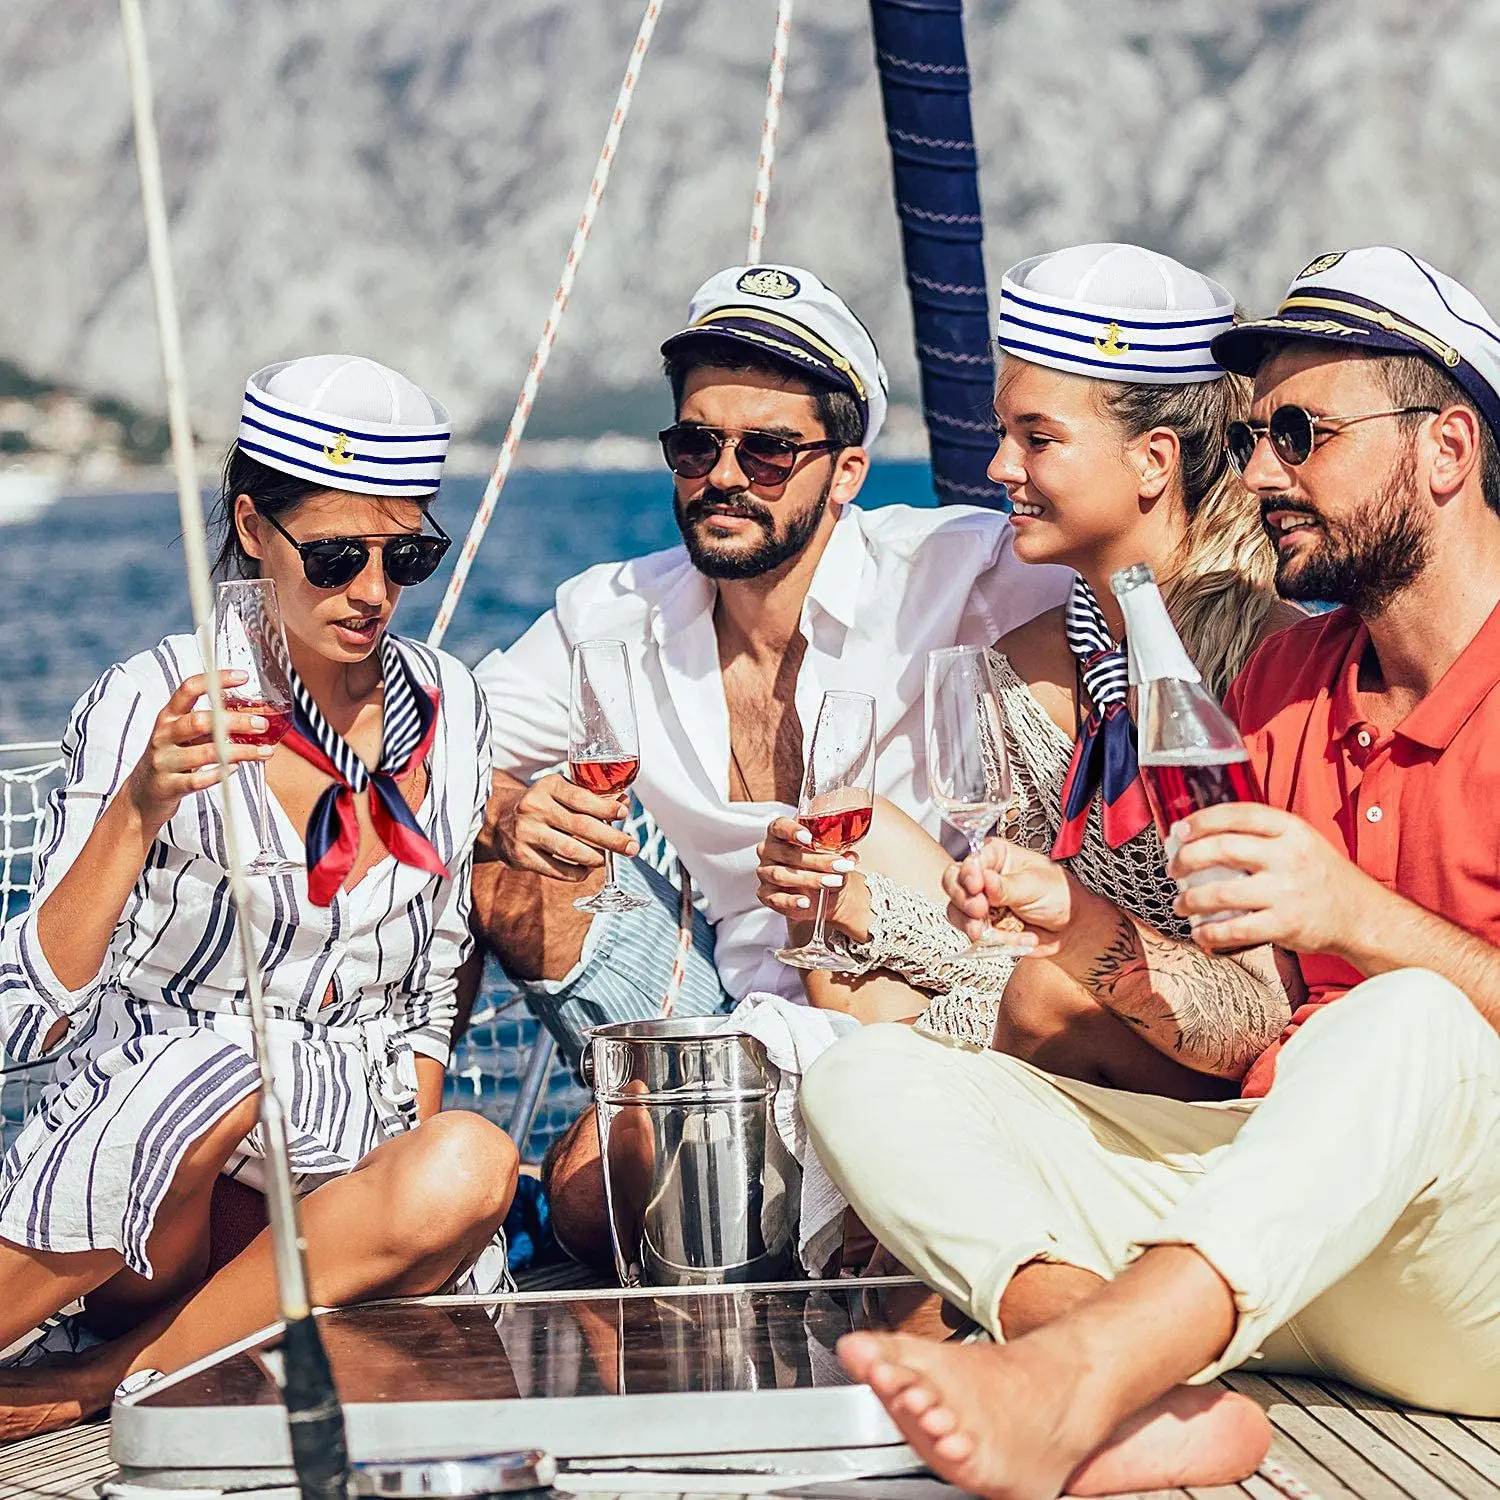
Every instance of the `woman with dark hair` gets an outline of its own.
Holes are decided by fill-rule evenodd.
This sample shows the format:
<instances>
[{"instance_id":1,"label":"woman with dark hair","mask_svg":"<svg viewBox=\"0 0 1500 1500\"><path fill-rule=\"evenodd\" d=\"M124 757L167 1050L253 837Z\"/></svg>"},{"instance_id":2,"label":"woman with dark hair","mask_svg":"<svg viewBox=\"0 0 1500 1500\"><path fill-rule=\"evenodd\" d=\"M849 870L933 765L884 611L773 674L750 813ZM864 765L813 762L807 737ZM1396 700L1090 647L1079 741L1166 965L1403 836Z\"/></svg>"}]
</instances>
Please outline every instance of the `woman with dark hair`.
<instances>
[{"instance_id":1,"label":"woman with dark hair","mask_svg":"<svg viewBox=\"0 0 1500 1500\"><path fill-rule=\"evenodd\" d=\"M252 779L237 774L219 790L197 639L179 635L110 669L78 703L64 740L67 781L48 806L32 906L0 932L0 1040L22 1061L66 1042L54 1078L0 1168L0 1350L82 1301L78 1315L54 1324L40 1345L110 1339L62 1364L20 1368L0 1382L0 1439L59 1425L107 1405L118 1381L138 1371L169 1371L275 1319L274 1277L262 1202L256 1071L225 862L222 798L244 829L262 812L272 848L307 869L248 878L248 912L270 1014L271 1059L286 1110L315 1301L327 1306L464 1284L490 1290L505 1277L500 1225L514 1191L518 1157L505 1133L475 1114L440 1111L458 968L467 951L472 850L490 787L488 711L472 675L454 658L395 636L388 627L403 588L430 578L449 543L430 514L450 431L445 410L398 373L360 357L316 356L266 368L248 381L238 441L225 466L220 573L273 579L285 625L295 703L294 730L276 746L236 743L231 758L265 765L265 805L251 809ZM253 738L266 720L235 712L230 732Z\"/></svg>"}]
</instances>

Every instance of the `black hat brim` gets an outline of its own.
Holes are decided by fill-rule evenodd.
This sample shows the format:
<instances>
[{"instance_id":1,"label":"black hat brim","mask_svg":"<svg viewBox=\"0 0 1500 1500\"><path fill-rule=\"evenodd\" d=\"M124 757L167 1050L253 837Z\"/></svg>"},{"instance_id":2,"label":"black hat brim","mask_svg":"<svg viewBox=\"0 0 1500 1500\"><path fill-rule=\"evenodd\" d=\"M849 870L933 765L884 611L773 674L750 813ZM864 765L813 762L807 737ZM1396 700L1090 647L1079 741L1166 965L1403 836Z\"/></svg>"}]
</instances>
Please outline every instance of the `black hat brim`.
<instances>
[{"instance_id":1,"label":"black hat brim","mask_svg":"<svg viewBox=\"0 0 1500 1500\"><path fill-rule=\"evenodd\" d=\"M1417 354L1431 359L1431 352L1418 343L1399 334L1323 316L1312 319L1278 316L1238 324L1212 339L1211 350L1216 363L1232 373L1253 377L1266 359L1290 342L1319 342L1334 348Z\"/></svg>"},{"instance_id":2,"label":"black hat brim","mask_svg":"<svg viewBox=\"0 0 1500 1500\"><path fill-rule=\"evenodd\" d=\"M753 350L811 382L846 391L860 399L853 381L817 350L802 343L784 329L758 324L749 319L724 320L689 328L669 337L661 346L663 356L677 356L712 341L734 343Z\"/></svg>"}]
</instances>

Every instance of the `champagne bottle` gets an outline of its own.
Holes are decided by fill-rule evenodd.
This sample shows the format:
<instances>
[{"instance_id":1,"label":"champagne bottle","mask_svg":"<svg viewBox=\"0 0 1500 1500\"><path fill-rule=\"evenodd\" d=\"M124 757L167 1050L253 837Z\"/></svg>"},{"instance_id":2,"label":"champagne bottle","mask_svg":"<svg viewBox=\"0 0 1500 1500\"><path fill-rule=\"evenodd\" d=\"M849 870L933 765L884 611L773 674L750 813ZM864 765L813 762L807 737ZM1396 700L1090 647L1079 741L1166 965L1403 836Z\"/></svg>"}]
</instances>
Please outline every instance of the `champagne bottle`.
<instances>
[{"instance_id":1,"label":"champagne bottle","mask_svg":"<svg viewBox=\"0 0 1500 1500\"><path fill-rule=\"evenodd\" d=\"M1130 682L1137 692L1138 760L1148 798L1170 861L1179 845L1171 829L1194 812L1223 802L1264 800L1244 742L1224 710L1205 687L1174 626L1149 566L1141 563L1116 572L1110 584L1125 616ZM1214 866L1179 882L1180 888L1242 876L1244 871ZM1192 918L1192 925L1225 919L1239 913L1224 912Z\"/></svg>"}]
</instances>

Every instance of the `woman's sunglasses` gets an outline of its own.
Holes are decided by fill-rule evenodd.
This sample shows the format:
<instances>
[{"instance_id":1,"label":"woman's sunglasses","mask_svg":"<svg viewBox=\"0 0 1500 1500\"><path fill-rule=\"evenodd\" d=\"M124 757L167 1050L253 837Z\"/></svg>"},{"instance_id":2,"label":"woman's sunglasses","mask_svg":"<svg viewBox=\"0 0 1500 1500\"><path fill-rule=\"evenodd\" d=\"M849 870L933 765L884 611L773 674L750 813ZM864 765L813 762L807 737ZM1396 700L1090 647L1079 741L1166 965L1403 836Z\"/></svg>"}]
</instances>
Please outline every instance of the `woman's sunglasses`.
<instances>
[{"instance_id":1,"label":"woman's sunglasses","mask_svg":"<svg viewBox=\"0 0 1500 1500\"><path fill-rule=\"evenodd\" d=\"M1273 411L1267 424L1235 420L1226 427L1226 440L1229 460L1236 473L1243 476L1262 437L1267 437L1277 458L1287 466L1296 467L1306 463L1314 451L1319 433L1335 434L1352 425L1373 419L1419 412L1435 413L1440 409L1429 406L1409 406L1341 418L1315 417L1298 405L1283 405Z\"/></svg>"},{"instance_id":2,"label":"woman's sunglasses","mask_svg":"<svg viewBox=\"0 0 1500 1500\"><path fill-rule=\"evenodd\" d=\"M368 564L371 540L379 543L385 576L391 584L403 587L421 584L434 574L452 541L432 516L425 516L438 533L437 537L403 533L380 537L338 537L299 542L271 514L260 512L274 529L294 547L300 555L306 580L317 589L338 589L350 583L362 573Z\"/></svg>"},{"instance_id":3,"label":"woman's sunglasses","mask_svg":"<svg viewBox=\"0 0 1500 1500\"><path fill-rule=\"evenodd\" d=\"M778 487L789 479L801 453L838 450L848 445L835 440L800 442L770 434L751 432L731 434L716 428L679 424L661 430L659 437L668 467L679 477L697 479L707 476L718 463L724 448L734 447L740 469L753 484Z\"/></svg>"}]
</instances>

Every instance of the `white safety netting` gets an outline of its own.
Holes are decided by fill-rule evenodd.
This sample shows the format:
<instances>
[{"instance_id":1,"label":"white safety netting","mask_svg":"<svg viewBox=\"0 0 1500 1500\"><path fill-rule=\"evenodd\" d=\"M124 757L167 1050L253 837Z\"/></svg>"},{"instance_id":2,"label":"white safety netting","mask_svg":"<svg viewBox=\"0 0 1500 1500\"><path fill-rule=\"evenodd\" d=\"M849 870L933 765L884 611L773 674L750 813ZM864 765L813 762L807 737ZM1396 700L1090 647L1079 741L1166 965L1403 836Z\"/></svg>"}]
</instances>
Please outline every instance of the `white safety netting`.
<instances>
[{"instance_id":1,"label":"white safety netting","mask_svg":"<svg viewBox=\"0 0 1500 1500\"><path fill-rule=\"evenodd\" d=\"M0 747L0 920L22 911L30 900L33 869L47 798L61 783L63 764L56 745L44 742ZM0 1137L8 1140L50 1076L50 1067L45 1065L6 1073L0 1091Z\"/></svg>"}]
</instances>

